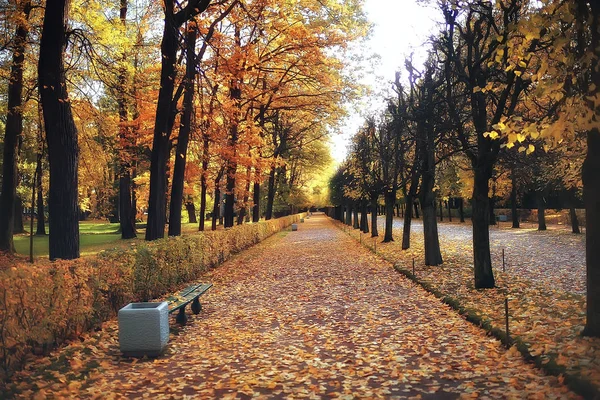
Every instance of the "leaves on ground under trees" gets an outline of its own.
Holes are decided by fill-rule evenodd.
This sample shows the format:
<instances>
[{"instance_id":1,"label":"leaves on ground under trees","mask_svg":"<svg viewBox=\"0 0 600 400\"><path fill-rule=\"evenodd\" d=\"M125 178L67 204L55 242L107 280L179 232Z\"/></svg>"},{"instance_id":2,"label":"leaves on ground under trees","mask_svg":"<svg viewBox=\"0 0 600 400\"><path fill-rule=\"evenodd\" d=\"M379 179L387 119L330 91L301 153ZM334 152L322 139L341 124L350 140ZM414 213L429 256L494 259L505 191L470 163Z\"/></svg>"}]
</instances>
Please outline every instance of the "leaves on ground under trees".
<instances>
[{"instance_id":1,"label":"leaves on ground under trees","mask_svg":"<svg viewBox=\"0 0 600 400\"><path fill-rule=\"evenodd\" d=\"M119 355L116 321L106 322L104 329L56 352L52 357L39 359L20 375L11 388L27 399L63 396L91 398L197 396L203 398L291 397L296 398L392 398L488 397L575 398L557 378L549 377L525 362L515 349L505 350L497 340L489 336L415 284L394 272L391 265L361 246L321 216L300 224L299 231L275 236L220 266L204 278L215 286L203 299L204 311L198 316L191 316L189 324L172 335L166 354L154 360L125 359Z\"/></svg>"}]
</instances>

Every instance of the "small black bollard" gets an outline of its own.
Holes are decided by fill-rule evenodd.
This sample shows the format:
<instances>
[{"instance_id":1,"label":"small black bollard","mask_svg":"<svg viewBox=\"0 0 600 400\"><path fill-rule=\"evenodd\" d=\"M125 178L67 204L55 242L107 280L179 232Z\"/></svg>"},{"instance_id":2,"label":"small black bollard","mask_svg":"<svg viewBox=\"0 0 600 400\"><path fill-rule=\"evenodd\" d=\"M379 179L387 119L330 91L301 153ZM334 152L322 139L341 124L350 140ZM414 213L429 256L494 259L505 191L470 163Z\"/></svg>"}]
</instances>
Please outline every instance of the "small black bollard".
<instances>
[{"instance_id":1,"label":"small black bollard","mask_svg":"<svg viewBox=\"0 0 600 400\"><path fill-rule=\"evenodd\" d=\"M505 251L503 247L502 252L502 258L503 272L505 272Z\"/></svg>"},{"instance_id":2,"label":"small black bollard","mask_svg":"<svg viewBox=\"0 0 600 400\"><path fill-rule=\"evenodd\" d=\"M509 329L509 312L508 301L508 297L505 296L505 319L506 339L506 344L507 348L510 348L510 342L511 344Z\"/></svg>"}]
</instances>

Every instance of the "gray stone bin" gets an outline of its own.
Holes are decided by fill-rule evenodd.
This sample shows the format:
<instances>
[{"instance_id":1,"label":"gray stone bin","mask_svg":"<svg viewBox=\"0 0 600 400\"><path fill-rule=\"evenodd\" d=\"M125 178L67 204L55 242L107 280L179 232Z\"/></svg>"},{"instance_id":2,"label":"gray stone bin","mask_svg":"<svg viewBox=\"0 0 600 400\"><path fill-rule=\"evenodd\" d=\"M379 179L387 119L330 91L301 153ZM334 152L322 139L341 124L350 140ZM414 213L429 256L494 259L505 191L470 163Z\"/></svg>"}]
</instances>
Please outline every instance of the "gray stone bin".
<instances>
[{"instance_id":1,"label":"gray stone bin","mask_svg":"<svg viewBox=\"0 0 600 400\"><path fill-rule=\"evenodd\" d=\"M298 229L298 225L295 223L291 225L291 230L293 231L297 231Z\"/></svg>"},{"instance_id":2,"label":"gray stone bin","mask_svg":"<svg viewBox=\"0 0 600 400\"><path fill-rule=\"evenodd\" d=\"M169 337L169 325L168 302L145 302L143 303L131 303L119 310L118 314L119 332L119 340L121 352L126 356L137 357L147 356L152 357L159 356L164 350L167 344Z\"/></svg>"}]
</instances>

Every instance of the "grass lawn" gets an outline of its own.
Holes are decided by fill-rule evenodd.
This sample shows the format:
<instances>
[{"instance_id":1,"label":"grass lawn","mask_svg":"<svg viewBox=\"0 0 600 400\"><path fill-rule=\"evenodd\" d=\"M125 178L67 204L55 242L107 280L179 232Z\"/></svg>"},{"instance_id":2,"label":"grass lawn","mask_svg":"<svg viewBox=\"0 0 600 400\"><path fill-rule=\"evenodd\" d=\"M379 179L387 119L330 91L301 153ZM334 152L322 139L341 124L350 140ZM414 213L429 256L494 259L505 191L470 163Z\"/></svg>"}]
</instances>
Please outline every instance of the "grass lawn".
<instances>
[{"instance_id":1,"label":"grass lawn","mask_svg":"<svg viewBox=\"0 0 600 400\"><path fill-rule=\"evenodd\" d=\"M121 241L121 236L119 232L119 224L95 221L84 221L79 224L80 234L80 251L82 256L95 254L105 249L110 248L128 246L131 240ZM49 253L48 246L48 235L42 236L34 236L34 256L39 257L47 257ZM29 254L30 239L28 234L15 235L14 240L16 250L18 254L25 255ZM143 237L143 231L138 230L138 237Z\"/></svg>"},{"instance_id":2,"label":"grass lawn","mask_svg":"<svg viewBox=\"0 0 600 400\"><path fill-rule=\"evenodd\" d=\"M121 240L121 236L118 223L110 223L103 221L82 221L79 226L80 232L80 252L82 256L92 255L106 249L124 247L128 247L132 241L143 241L146 223L137 223L137 232L138 238L130 240ZM48 235L42 236L34 236L34 257L47 257L49 253L48 246ZM21 255L29 255L30 238L28 233L24 234L15 235L14 240L16 252ZM186 235L198 232L198 223L192 223L182 222L182 234ZM211 226L211 221L207 219L205 227L209 231ZM27 230L29 229L29 221L25 221L25 225ZM221 225L217 229L224 229ZM167 235L167 231L165 231L165 238ZM48 233L48 225L46 229Z\"/></svg>"}]
</instances>

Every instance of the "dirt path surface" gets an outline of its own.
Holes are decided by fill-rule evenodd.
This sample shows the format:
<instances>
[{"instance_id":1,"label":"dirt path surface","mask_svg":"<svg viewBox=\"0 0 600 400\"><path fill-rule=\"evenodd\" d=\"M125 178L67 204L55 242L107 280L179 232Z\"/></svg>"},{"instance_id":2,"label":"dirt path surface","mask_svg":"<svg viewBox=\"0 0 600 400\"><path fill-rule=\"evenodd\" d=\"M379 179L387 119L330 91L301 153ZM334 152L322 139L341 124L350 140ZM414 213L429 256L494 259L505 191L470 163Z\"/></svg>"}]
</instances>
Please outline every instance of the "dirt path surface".
<instances>
[{"instance_id":1,"label":"dirt path surface","mask_svg":"<svg viewBox=\"0 0 600 400\"><path fill-rule=\"evenodd\" d=\"M432 296L394 272L392 267L358 244L319 214L299 224L299 231L276 235L224 264L205 278L215 286L203 299L204 311L198 316L192 316L187 326L171 337L167 353L156 360L127 360L119 355L116 322L107 323L103 334L62 350L63 362L72 369L96 367L86 380L59 379L52 381L47 376L69 376L65 371L54 375L47 370L57 363L46 362L44 378L39 378L33 391L23 391L25 397L41 396L156 398L370 398L496 398L575 398L556 378L543 376L542 372L525 363L516 350L506 351L497 341L467 322Z\"/></svg>"}]
</instances>

